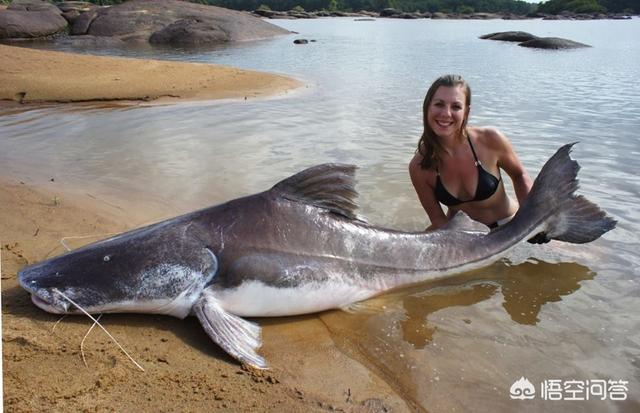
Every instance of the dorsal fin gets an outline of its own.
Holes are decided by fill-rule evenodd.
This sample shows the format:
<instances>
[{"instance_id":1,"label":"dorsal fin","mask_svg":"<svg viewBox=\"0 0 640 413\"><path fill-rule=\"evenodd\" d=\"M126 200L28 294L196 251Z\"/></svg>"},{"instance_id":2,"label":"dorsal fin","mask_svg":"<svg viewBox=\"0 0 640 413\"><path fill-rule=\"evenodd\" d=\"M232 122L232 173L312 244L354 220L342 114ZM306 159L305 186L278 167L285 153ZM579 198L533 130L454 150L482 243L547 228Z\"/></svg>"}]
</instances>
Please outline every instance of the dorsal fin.
<instances>
[{"instance_id":1,"label":"dorsal fin","mask_svg":"<svg viewBox=\"0 0 640 413\"><path fill-rule=\"evenodd\" d=\"M326 163L311 167L296 174L276 184L271 190L278 192L284 197L288 199L305 203L323 208L351 219L357 219L356 214L357 205L355 199L359 195L355 189L355 172L357 168L355 165Z\"/></svg>"},{"instance_id":2,"label":"dorsal fin","mask_svg":"<svg viewBox=\"0 0 640 413\"><path fill-rule=\"evenodd\" d=\"M485 233L489 232L489 228L485 225L477 221L472 220L467 214L462 211L458 211L454 216L442 229L445 230L461 231L472 232L481 232Z\"/></svg>"}]
</instances>

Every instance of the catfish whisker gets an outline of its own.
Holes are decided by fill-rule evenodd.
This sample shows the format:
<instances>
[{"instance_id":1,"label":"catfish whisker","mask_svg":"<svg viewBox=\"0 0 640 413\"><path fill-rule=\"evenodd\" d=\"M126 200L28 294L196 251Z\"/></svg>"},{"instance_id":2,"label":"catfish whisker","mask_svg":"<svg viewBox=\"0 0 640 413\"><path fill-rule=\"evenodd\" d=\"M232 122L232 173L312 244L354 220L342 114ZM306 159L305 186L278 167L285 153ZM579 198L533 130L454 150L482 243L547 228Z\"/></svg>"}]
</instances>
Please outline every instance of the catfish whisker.
<instances>
[{"instance_id":1,"label":"catfish whisker","mask_svg":"<svg viewBox=\"0 0 640 413\"><path fill-rule=\"evenodd\" d=\"M96 324L101 318L103 314L100 314L96 319L96 321L94 322L86 333L81 342L80 346L81 354L85 367L88 367L85 356L83 348L84 343L86 339L89 335L90 333L96 325Z\"/></svg>"},{"instance_id":2,"label":"catfish whisker","mask_svg":"<svg viewBox=\"0 0 640 413\"><path fill-rule=\"evenodd\" d=\"M51 332L53 333L55 330L58 324L65 318L66 318L67 314L65 314L57 320L52 328Z\"/></svg>"},{"instance_id":3,"label":"catfish whisker","mask_svg":"<svg viewBox=\"0 0 640 413\"><path fill-rule=\"evenodd\" d=\"M104 331L121 350L140 370L144 372L144 368L131 357L128 353L109 332L92 316L85 310L59 290L57 288L53 288L52 290L67 300L76 307L87 316Z\"/></svg>"}]
</instances>

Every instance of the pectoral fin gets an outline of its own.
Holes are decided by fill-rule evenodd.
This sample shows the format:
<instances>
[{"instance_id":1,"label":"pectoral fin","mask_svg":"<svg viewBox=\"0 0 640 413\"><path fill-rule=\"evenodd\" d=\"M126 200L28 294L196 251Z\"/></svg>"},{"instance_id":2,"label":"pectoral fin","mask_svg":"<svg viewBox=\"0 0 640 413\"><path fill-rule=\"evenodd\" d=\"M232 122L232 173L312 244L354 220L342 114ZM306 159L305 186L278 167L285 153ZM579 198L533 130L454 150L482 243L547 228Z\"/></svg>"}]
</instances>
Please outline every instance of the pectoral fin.
<instances>
[{"instance_id":1,"label":"pectoral fin","mask_svg":"<svg viewBox=\"0 0 640 413\"><path fill-rule=\"evenodd\" d=\"M255 352L261 345L261 328L256 324L245 320L224 310L220 305L212 292L205 290L199 300L194 306L194 311L205 330L212 340L233 357L243 363L259 369L267 369L266 361Z\"/></svg>"}]
</instances>

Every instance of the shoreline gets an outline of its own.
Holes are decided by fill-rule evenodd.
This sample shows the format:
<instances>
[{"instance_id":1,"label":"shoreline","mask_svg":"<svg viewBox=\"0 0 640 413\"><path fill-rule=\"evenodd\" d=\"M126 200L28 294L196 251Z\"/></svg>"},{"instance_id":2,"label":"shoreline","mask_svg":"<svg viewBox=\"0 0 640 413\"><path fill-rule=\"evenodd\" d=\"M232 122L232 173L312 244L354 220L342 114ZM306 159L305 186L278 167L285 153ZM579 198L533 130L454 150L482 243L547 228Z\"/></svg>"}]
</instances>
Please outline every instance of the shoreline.
<instances>
[{"instance_id":1,"label":"shoreline","mask_svg":"<svg viewBox=\"0 0 640 413\"><path fill-rule=\"evenodd\" d=\"M65 240L71 249L137 227L147 220L159 221L157 211L125 210L106 200L83 193L63 191L57 182L24 180L2 176L0 182L0 223L4 404L10 411L125 411L136 405L140 411L325 411L375 412L386 411L403 412L411 409L384 379L343 350L318 313L305 316L255 319L263 328L264 342L260 352L269 362L270 370L253 371L238 364L212 342L194 316L181 320L167 316L144 314L106 314L100 321L146 371L140 372L99 329L94 329L84 342L85 363L79 347L92 322L83 316L60 317L43 311L32 304L28 294L18 285L17 274L19 268L65 252L60 238L77 235L92 237ZM172 216L177 211L164 211L163 217Z\"/></svg>"},{"instance_id":2,"label":"shoreline","mask_svg":"<svg viewBox=\"0 0 640 413\"><path fill-rule=\"evenodd\" d=\"M0 44L0 59L4 62L0 69L0 101L22 103L116 103L127 104L144 102L161 104L175 102L232 99L250 99L281 95L302 87L304 83L299 80L285 76L219 65L86 55L54 51L48 51Z\"/></svg>"}]
</instances>

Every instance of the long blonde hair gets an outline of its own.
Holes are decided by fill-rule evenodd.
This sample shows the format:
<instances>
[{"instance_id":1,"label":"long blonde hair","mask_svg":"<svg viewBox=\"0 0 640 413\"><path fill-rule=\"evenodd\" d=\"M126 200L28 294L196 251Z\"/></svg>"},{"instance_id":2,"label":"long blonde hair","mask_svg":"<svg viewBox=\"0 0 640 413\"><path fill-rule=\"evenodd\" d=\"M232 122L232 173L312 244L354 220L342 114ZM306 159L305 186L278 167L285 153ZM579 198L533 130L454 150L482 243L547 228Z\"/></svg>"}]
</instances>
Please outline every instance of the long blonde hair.
<instances>
[{"instance_id":1,"label":"long blonde hair","mask_svg":"<svg viewBox=\"0 0 640 413\"><path fill-rule=\"evenodd\" d=\"M439 139L428 123L428 109L438 88L442 86L447 87L453 87L462 86L465 93L466 99L465 98L466 111L461 128L460 127L458 138L463 139L467 134L466 129L471 101L471 89L465 80L459 75L449 75L440 76L429 88L423 103L423 119L424 131L418 143L417 153L423 156L420 164L422 169L428 169L439 164L444 149Z\"/></svg>"}]
</instances>

